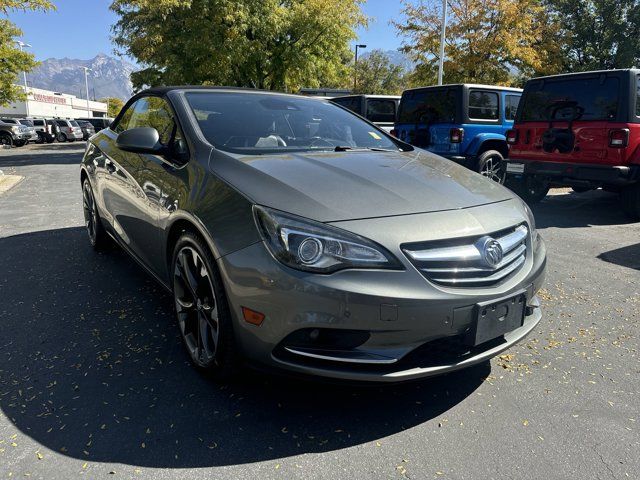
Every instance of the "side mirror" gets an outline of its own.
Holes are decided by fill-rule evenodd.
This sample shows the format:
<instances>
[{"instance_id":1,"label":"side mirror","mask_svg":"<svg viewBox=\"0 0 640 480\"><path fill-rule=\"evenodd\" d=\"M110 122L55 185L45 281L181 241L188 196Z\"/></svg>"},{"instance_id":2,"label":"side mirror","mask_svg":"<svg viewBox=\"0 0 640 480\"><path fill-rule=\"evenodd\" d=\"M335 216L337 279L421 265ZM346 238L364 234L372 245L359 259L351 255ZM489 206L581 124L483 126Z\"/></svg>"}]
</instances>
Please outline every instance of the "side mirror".
<instances>
[{"instance_id":1,"label":"side mirror","mask_svg":"<svg viewBox=\"0 0 640 480\"><path fill-rule=\"evenodd\" d=\"M117 136L116 141L116 147L126 152L153 154L160 155L164 153L165 147L159 141L159 133L155 128L147 127L140 127L124 131Z\"/></svg>"}]
</instances>

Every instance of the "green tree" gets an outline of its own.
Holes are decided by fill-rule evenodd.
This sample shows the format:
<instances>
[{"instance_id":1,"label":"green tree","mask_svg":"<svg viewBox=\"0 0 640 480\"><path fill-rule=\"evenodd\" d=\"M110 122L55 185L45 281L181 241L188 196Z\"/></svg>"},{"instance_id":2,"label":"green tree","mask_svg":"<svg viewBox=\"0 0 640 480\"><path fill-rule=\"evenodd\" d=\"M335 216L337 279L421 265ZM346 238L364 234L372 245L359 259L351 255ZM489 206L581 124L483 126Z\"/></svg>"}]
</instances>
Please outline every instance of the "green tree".
<instances>
[{"instance_id":1,"label":"green tree","mask_svg":"<svg viewBox=\"0 0 640 480\"><path fill-rule=\"evenodd\" d=\"M0 105L5 105L15 100L24 99L24 89L16 85L20 73L24 71L29 72L38 65L33 54L26 52L22 52L16 43L16 39L22 35L22 31L10 20L3 18L0 22ZM0 0L0 12L6 16L9 12L18 10L23 11L44 11L54 9L52 3L47 0Z\"/></svg>"},{"instance_id":2,"label":"green tree","mask_svg":"<svg viewBox=\"0 0 640 480\"><path fill-rule=\"evenodd\" d=\"M107 116L110 117L115 118L118 114L124 105L124 102L120 98L114 97L107 97L99 100L100 102L107 103L108 107Z\"/></svg>"},{"instance_id":3,"label":"green tree","mask_svg":"<svg viewBox=\"0 0 640 480\"><path fill-rule=\"evenodd\" d=\"M397 94L401 93L405 86L404 67L392 63L388 55L381 50L377 49L371 51L368 55L361 57L358 62L356 69L357 79L357 85L355 89L355 93L371 94Z\"/></svg>"},{"instance_id":4,"label":"green tree","mask_svg":"<svg viewBox=\"0 0 640 480\"><path fill-rule=\"evenodd\" d=\"M640 2L636 0L547 0L547 4L560 26L560 34L563 39L562 46L564 68L569 71L580 71L619 68L628 68L638 64L640 60Z\"/></svg>"},{"instance_id":5,"label":"green tree","mask_svg":"<svg viewBox=\"0 0 640 480\"><path fill-rule=\"evenodd\" d=\"M516 83L518 74L528 76L536 74L557 73L560 66L557 26L551 19L541 0L449 0L444 70L444 83L471 82L508 85ZM442 2L438 0L428 0L417 4L403 0L403 12L405 19L394 23L399 33L405 37L403 49L418 65L411 76L411 84L431 84L436 83L439 56Z\"/></svg>"},{"instance_id":6,"label":"green tree","mask_svg":"<svg viewBox=\"0 0 640 480\"><path fill-rule=\"evenodd\" d=\"M115 42L122 52L136 58L144 68L131 76L136 89L146 85L173 84L211 84L241 86L277 90L296 91L301 87L337 86L344 83L350 72L348 64L352 57L349 44L355 37L355 29L367 22L359 7L363 0L162 0L112 0L111 9L120 17L113 29Z\"/></svg>"}]
</instances>

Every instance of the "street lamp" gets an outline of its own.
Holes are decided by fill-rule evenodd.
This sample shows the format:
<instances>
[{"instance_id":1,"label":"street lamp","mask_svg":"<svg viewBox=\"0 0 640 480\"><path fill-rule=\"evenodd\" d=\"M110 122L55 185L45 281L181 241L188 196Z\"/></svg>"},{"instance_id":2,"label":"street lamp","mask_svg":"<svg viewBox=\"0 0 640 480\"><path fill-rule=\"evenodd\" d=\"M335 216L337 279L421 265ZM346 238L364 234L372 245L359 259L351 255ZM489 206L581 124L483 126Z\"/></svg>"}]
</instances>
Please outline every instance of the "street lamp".
<instances>
[{"instance_id":1,"label":"street lamp","mask_svg":"<svg viewBox=\"0 0 640 480\"><path fill-rule=\"evenodd\" d=\"M438 73L438 85L442 85L443 79L443 72L445 49L446 21L447 13L447 0L443 0L442 13L441 37L440 40L440 53Z\"/></svg>"},{"instance_id":2,"label":"street lamp","mask_svg":"<svg viewBox=\"0 0 640 480\"><path fill-rule=\"evenodd\" d=\"M358 53L358 49L364 49L368 46L364 44L356 44L355 47L355 55L354 76L354 92L355 92L357 85L357 71Z\"/></svg>"},{"instance_id":3,"label":"street lamp","mask_svg":"<svg viewBox=\"0 0 640 480\"><path fill-rule=\"evenodd\" d=\"M92 117L92 115L90 115L89 94L88 81L88 72L93 70L90 69L90 68L82 66L81 68L84 70L85 82L86 93L87 113L88 117Z\"/></svg>"},{"instance_id":4,"label":"street lamp","mask_svg":"<svg viewBox=\"0 0 640 480\"><path fill-rule=\"evenodd\" d=\"M23 75L25 94L25 109L26 115L28 118L29 114L28 93L28 87L27 80L26 71L23 71ZM32 46L22 41L17 40L16 42L22 52L25 47L27 48L31 48Z\"/></svg>"}]
</instances>

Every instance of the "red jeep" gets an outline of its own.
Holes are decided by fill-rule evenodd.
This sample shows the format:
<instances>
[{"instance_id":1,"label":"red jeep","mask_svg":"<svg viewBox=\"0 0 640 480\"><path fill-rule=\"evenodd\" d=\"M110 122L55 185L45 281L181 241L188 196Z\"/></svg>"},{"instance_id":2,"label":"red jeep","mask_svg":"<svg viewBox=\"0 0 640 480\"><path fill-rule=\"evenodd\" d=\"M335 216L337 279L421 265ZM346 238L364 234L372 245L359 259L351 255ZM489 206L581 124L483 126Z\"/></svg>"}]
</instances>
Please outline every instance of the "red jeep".
<instances>
[{"instance_id":1,"label":"red jeep","mask_svg":"<svg viewBox=\"0 0 640 480\"><path fill-rule=\"evenodd\" d=\"M526 83L513 128L506 134L510 149L507 169L511 184L527 202L536 202L544 198L551 186L568 186L579 192L597 188L620 192L626 210L633 218L640 218L640 70L610 70L535 78Z\"/></svg>"}]
</instances>

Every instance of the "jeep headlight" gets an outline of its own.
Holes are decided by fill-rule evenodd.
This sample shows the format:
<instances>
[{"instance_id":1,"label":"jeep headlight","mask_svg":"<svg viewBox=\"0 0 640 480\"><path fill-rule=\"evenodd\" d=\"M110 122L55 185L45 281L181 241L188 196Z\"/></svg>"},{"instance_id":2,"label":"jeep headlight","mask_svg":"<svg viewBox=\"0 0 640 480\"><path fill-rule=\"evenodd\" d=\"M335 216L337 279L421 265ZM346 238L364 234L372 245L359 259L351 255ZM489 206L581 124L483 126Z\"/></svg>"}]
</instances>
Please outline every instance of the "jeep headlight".
<instances>
[{"instance_id":1,"label":"jeep headlight","mask_svg":"<svg viewBox=\"0 0 640 480\"><path fill-rule=\"evenodd\" d=\"M261 206L254 206L256 223L270 252L277 260L294 269L319 273L330 273L343 269L354 268L403 269L402 264L386 249L363 237L332 226Z\"/></svg>"}]
</instances>

